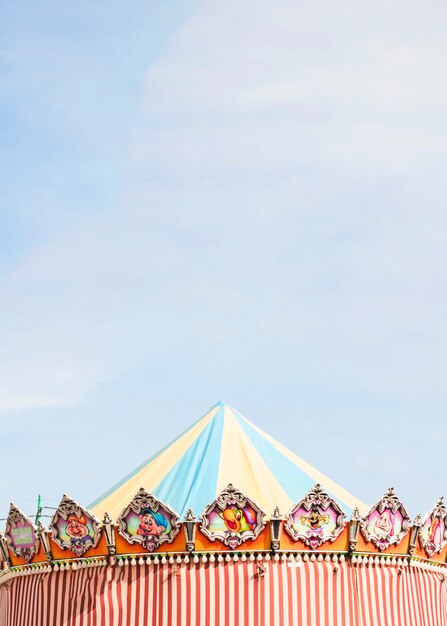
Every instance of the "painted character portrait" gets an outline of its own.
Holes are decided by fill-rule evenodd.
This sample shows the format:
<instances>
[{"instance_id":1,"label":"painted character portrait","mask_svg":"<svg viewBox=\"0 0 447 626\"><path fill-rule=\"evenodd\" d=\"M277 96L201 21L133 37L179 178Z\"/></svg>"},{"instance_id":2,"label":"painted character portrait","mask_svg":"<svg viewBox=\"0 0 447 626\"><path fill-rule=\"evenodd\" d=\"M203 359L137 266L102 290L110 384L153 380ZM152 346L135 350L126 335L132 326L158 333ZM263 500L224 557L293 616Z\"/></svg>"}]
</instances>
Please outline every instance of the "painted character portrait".
<instances>
[{"instance_id":1,"label":"painted character portrait","mask_svg":"<svg viewBox=\"0 0 447 626\"><path fill-rule=\"evenodd\" d=\"M384 509L377 519L374 525L374 531L376 535L384 537L392 535L394 524L394 520L392 512L388 509Z\"/></svg>"},{"instance_id":2,"label":"painted character portrait","mask_svg":"<svg viewBox=\"0 0 447 626\"><path fill-rule=\"evenodd\" d=\"M223 511L217 511L217 513L223 520L227 529L233 532L241 533L248 530L251 531L256 527L256 514L250 506L247 506L241 509L236 507L228 507Z\"/></svg>"},{"instance_id":3,"label":"painted character portrait","mask_svg":"<svg viewBox=\"0 0 447 626\"><path fill-rule=\"evenodd\" d=\"M70 538L72 542L87 541L85 540L90 539L90 535L85 516L83 514L79 517L73 514L68 516L66 528L66 533Z\"/></svg>"},{"instance_id":4,"label":"painted character portrait","mask_svg":"<svg viewBox=\"0 0 447 626\"><path fill-rule=\"evenodd\" d=\"M428 530L429 536L429 541L435 545L440 545L442 542L442 533L441 522L438 517L434 517L430 526Z\"/></svg>"},{"instance_id":5,"label":"painted character portrait","mask_svg":"<svg viewBox=\"0 0 447 626\"><path fill-rule=\"evenodd\" d=\"M141 509L139 516L140 524L137 530L137 534L144 537L158 537L167 531L169 524L165 516L159 512L155 512L149 508Z\"/></svg>"},{"instance_id":6,"label":"painted character portrait","mask_svg":"<svg viewBox=\"0 0 447 626\"><path fill-rule=\"evenodd\" d=\"M311 530L315 532L322 532L322 526L329 523L330 519L330 515L320 513L319 509L315 505L312 509L309 515L304 516L300 516L300 521L303 526L307 526Z\"/></svg>"}]
</instances>

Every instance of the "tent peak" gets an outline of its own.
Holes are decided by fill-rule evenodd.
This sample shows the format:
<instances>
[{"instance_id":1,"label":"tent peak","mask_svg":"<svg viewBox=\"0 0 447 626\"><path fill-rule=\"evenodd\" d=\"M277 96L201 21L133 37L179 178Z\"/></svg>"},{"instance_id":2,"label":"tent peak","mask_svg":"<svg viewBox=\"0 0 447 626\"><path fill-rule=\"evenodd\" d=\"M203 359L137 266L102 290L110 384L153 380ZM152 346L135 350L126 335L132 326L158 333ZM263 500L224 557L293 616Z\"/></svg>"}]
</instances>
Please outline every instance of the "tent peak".
<instances>
[{"instance_id":1,"label":"tent peak","mask_svg":"<svg viewBox=\"0 0 447 626\"><path fill-rule=\"evenodd\" d=\"M233 407L228 403L222 400L220 400L214 405L213 409L215 407L227 407L233 409Z\"/></svg>"}]
</instances>

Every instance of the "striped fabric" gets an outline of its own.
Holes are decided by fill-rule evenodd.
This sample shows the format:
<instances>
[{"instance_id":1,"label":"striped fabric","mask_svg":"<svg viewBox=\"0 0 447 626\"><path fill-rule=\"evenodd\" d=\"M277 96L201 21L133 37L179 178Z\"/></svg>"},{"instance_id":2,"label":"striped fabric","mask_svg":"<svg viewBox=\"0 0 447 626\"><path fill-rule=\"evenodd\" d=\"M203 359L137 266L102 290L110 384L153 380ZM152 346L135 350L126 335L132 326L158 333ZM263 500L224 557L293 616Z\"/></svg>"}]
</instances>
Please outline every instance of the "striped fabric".
<instances>
[{"instance_id":1,"label":"striped fabric","mask_svg":"<svg viewBox=\"0 0 447 626\"><path fill-rule=\"evenodd\" d=\"M202 418L165 448L142 464L89 506L100 519L106 510L115 520L142 486L177 511L182 518L190 507L198 516L228 484L232 483L254 500L269 515L277 505L284 514L318 482L330 493L348 515L356 505L363 513L367 507L344 489L250 422L229 405L219 402Z\"/></svg>"},{"instance_id":2,"label":"striped fabric","mask_svg":"<svg viewBox=\"0 0 447 626\"><path fill-rule=\"evenodd\" d=\"M198 564L104 567L18 577L0 587L0 622L2 626L289 626L446 626L446 583L444 575L415 567L405 567L400 574L398 568L391 566L354 567L348 562L338 564L335 572L333 563L311 562L290 565L286 562L263 562L263 575L256 562L231 562Z\"/></svg>"}]
</instances>

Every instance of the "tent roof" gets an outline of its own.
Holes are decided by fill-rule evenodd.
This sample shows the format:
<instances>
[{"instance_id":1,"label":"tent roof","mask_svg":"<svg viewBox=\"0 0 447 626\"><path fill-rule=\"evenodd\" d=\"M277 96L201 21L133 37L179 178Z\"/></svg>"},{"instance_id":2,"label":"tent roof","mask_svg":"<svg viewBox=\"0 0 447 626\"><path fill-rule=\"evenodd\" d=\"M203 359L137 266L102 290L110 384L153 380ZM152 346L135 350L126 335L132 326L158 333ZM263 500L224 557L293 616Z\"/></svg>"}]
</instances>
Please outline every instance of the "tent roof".
<instances>
[{"instance_id":1,"label":"tent roof","mask_svg":"<svg viewBox=\"0 0 447 626\"><path fill-rule=\"evenodd\" d=\"M276 505L284 514L318 482L342 507L348 516L355 506L364 512L366 505L248 420L232 407L220 401L198 421L159 452L147 460L89 506L99 518L107 511L115 520L142 486L176 510L182 518L190 507L198 516L230 482L258 504L269 516Z\"/></svg>"}]
</instances>

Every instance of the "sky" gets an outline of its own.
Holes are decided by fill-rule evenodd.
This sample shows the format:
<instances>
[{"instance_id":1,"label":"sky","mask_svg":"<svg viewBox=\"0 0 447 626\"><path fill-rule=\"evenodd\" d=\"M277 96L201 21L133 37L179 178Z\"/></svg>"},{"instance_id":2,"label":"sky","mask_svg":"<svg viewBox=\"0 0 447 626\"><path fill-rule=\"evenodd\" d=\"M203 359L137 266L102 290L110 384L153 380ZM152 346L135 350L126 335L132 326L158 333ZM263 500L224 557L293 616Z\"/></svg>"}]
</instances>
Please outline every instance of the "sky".
<instances>
[{"instance_id":1,"label":"sky","mask_svg":"<svg viewBox=\"0 0 447 626\"><path fill-rule=\"evenodd\" d=\"M4 0L0 6L0 423L1 431L0 516L5 517L11 500L32 515L40 493L46 506L56 506L65 492L86 505L205 413L218 400L225 401L361 499L373 503L392 484L412 515L429 509L438 495L447 494L445 471L447 387L446 177L447 47L445 36L446 5L437 0L341 0L238 0L106 1Z\"/></svg>"}]
</instances>

